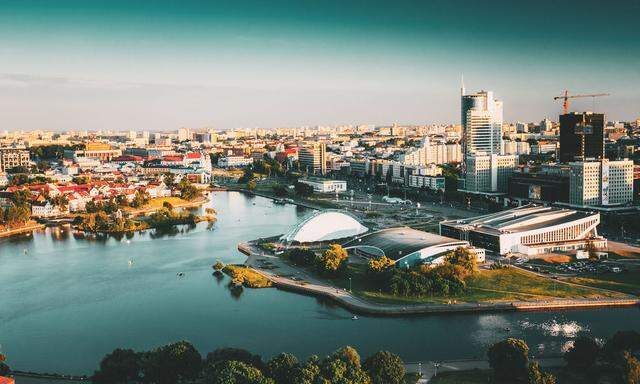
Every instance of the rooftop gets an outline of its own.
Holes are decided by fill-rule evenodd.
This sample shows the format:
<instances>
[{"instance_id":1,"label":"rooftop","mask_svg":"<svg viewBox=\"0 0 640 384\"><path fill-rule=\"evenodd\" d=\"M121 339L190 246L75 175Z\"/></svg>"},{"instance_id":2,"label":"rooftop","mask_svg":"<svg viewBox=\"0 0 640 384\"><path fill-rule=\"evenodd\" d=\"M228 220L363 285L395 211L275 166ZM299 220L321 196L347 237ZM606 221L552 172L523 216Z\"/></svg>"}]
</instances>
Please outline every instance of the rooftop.
<instances>
[{"instance_id":1,"label":"rooftop","mask_svg":"<svg viewBox=\"0 0 640 384\"><path fill-rule=\"evenodd\" d=\"M397 227L382 230L354 238L343 245L345 247L361 247L366 246L378 248L389 258L396 260L410 254L430 247L448 244L449 245L454 245L459 242L461 246L467 245L467 242L442 236L435 234L413 229L408 227Z\"/></svg>"},{"instance_id":2,"label":"rooftop","mask_svg":"<svg viewBox=\"0 0 640 384\"><path fill-rule=\"evenodd\" d=\"M456 220L446 221L440 224L460 228L469 227L476 231L491 234L499 234L523 232L568 223L588 217L597 215L598 213L578 211L570 209L532 205L527 205L520 207L495 213L469 218Z\"/></svg>"}]
</instances>

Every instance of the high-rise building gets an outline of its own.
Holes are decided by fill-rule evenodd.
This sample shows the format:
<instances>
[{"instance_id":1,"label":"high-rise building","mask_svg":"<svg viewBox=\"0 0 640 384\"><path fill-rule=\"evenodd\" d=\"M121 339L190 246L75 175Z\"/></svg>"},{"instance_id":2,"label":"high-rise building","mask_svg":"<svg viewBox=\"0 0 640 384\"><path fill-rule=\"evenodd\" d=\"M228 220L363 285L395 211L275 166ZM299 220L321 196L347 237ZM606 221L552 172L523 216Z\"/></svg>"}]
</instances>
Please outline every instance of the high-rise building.
<instances>
[{"instance_id":1,"label":"high-rise building","mask_svg":"<svg viewBox=\"0 0 640 384\"><path fill-rule=\"evenodd\" d=\"M633 161L629 160L609 161L605 159L600 161L576 162L569 163L571 170L570 174L569 197L569 203L580 206L597 206L620 205L628 203L633 200L633 178L634 168Z\"/></svg>"},{"instance_id":2,"label":"high-rise building","mask_svg":"<svg viewBox=\"0 0 640 384\"><path fill-rule=\"evenodd\" d=\"M493 193L502 193L507 191L509 178L517 167L519 162L519 155L499 155L494 154L490 155L471 155L466 158L465 185L464 190L470 192Z\"/></svg>"},{"instance_id":3,"label":"high-rise building","mask_svg":"<svg viewBox=\"0 0 640 384\"><path fill-rule=\"evenodd\" d=\"M560 154L559 158L560 162L568 162L592 160L599 160L604 158L604 114L589 112L574 112L560 115Z\"/></svg>"},{"instance_id":4,"label":"high-rise building","mask_svg":"<svg viewBox=\"0 0 640 384\"><path fill-rule=\"evenodd\" d=\"M503 111L503 105L502 101L496 100L491 91L483 91L473 94L466 95L463 86L461 98L461 119L463 132L464 156L475 154L482 154L487 155L496 154L500 154L502 137Z\"/></svg>"},{"instance_id":5,"label":"high-rise building","mask_svg":"<svg viewBox=\"0 0 640 384\"><path fill-rule=\"evenodd\" d=\"M301 170L306 170L311 173L324 175L326 172L326 143L314 143L314 144L300 148L299 153L299 162Z\"/></svg>"}]
</instances>

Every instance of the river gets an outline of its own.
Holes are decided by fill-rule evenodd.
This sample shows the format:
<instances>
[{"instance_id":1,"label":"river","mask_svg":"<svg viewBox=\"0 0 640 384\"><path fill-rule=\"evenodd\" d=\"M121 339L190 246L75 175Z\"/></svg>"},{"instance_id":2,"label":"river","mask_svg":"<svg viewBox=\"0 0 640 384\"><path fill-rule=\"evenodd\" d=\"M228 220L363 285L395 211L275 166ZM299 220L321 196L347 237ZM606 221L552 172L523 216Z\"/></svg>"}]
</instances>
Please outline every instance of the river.
<instances>
[{"instance_id":1,"label":"river","mask_svg":"<svg viewBox=\"0 0 640 384\"><path fill-rule=\"evenodd\" d=\"M481 357L489 344L506 337L521 337L527 340L534 355L559 353L580 331L606 338L619 329L640 328L640 310L633 308L549 312L433 315L407 318L362 317L353 322L349 311L315 298L272 289L246 290L236 298L226 287L227 279L219 280L212 276L211 266L217 259L227 263L244 261L245 257L236 250L237 242L283 233L310 212L291 205L280 206L265 198L247 196L237 192L217 192L206 206L218 210L218 221L213 226L203 223L168 234L160 234L150 231L123 238L86 239L76 235L68 228L49 228L29 235L0 240L0 350L14 369L89 375L96 369L103 355L117 347L143 350L181 339L189 340L204 354L218 347L235 346L269 357L282 351L292 352L302 359L312 354L325 354L343 345L353 345L365 356L381 349L393 351L408 361Z\"/></svg>"}]
</instances>

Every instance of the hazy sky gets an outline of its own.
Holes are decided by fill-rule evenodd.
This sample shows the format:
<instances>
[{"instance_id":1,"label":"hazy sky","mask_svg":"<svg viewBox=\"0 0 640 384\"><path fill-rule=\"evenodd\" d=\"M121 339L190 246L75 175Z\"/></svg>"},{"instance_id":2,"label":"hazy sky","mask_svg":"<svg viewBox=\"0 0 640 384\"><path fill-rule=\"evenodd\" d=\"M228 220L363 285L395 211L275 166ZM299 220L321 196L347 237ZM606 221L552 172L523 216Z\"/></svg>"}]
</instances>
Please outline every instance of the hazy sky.
<instances>
[{"instance_id":1,"label":"hazy sky","mask_svg":"<svg viewBox=\"0 0 640 384\"><path fill-rule=\"evenodd\" d=\"M458 122L460 76L463 72L467 90L491 89L505 104L505 120L538 121L547 116L556 119L561 106L551 98L566 88L574 92L611 92L612 96L597 100L596 109L605 112L609 119L633 119L640 116L640 0L578 1L538 0L534 1L418 0L329 0L133 1L0 0L0 129L174 129L180 126L225 128L314 125ZM592 109L591 99L574 102L576 109Z\"/></svg>"}]
</instances>

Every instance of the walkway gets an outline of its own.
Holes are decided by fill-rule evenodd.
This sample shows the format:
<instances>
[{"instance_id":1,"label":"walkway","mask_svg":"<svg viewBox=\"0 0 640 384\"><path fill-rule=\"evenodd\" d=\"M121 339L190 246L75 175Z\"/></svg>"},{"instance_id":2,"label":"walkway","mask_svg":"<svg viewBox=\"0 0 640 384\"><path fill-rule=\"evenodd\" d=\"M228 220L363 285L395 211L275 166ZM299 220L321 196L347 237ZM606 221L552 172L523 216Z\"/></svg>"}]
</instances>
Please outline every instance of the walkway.
<instances>
[{"instance_id":1,"label":"walkway","mask_svg":"<svg viewBox=\"0 0 640 384\"><path fill-rule=\"evenodd\" d=\"M406 363L405 366L406 371L410 373L414 373L418 372L422 373L422 378L417 382L421 384L430 382L437 373L461 371L470 371L475 369L482 370L487 370L491 369L487 360L452 360L438 362L430 361L423 363ZM561 357L546 357L544 358L532 359L533 361L537 361L542 368L550 368L561 367L566 364L565 360Z\"/></svg>"}]
</instances>

